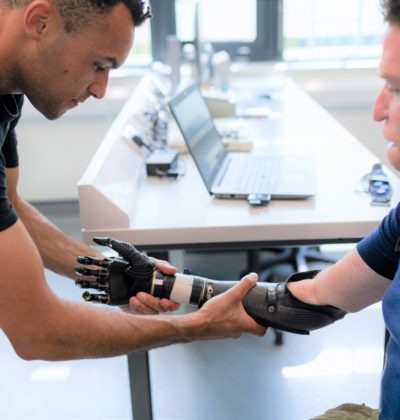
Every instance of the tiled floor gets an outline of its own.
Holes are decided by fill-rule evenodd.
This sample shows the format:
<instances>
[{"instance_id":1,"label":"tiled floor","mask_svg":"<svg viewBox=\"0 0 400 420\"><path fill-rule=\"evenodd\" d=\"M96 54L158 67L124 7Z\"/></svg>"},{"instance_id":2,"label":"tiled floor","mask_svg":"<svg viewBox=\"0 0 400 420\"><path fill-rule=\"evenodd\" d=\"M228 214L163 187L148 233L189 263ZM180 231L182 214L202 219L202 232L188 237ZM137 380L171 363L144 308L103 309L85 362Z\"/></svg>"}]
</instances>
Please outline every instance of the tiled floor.
<instances>
[{"instance_id":1,"label":"tiled floor","mask_svg":"<svg viewBox=\"0 0 400 420\"><path fill-rule=\"evenodd\" d=\"M263 338L245 336L236 340L223 340L177 345L150 351L154 420L306 420L344 402L361 402L377 407L379 399L379 385L383 354L383 324L378 304L360 313L347 316L343 321L307 336L284 334L284 346L274 346L271 332ZM17 358L4 335L0 335L0 419L38 420L75 419L114 419L123 420L131 418L128 371L125 356L109 359L66 362L25 362ZM51 219L75 237L79 237L79 222L76 204L41 206ZM227 273L227 261L233 261L229 254L208 255L206 259L204 255L189 255L184 263L201 270L205 260L216 272ZM49 285L58 293L71 299L80 299L80 291L69 281L48 272ZM235 255L238 266L244 264L244 256Z\"/></svg>"}]
</instances>

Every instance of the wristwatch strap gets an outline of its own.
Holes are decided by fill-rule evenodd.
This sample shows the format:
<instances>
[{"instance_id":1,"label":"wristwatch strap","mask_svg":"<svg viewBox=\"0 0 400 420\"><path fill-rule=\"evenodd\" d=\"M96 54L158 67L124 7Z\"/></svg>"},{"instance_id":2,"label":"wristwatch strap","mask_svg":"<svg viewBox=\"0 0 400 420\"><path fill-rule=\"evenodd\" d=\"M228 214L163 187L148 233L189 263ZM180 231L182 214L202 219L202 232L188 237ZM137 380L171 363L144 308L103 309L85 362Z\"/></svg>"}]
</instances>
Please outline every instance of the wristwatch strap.
<instances>
[{"instance_id":1,"label":"wristwatch strap","mask_svg":"<svg viewBox=\"0 0 400 420\"><path fill-rule=\"evenodd\" d=\"M388 176L383 172L382 165L379 163L373 165L371 172L366 176L366 180L368 183L368 192L371 196L371 205L376 206L389 206L391 201L392 193L392 188L390 184Z\"/></svg>"}]
</instances>

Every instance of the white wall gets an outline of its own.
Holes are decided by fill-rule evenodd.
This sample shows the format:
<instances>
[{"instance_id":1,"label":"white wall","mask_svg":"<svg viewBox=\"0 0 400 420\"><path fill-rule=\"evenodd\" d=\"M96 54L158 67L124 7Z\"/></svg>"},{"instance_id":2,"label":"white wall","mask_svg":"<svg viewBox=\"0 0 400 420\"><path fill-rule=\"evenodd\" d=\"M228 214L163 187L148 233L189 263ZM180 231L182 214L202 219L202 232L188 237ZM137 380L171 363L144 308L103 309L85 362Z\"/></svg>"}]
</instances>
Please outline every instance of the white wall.
<instances>
[{"instance_id":1,"label":"white wall","mask_svg":"<svg viewBox=\"0 0 400 420\"><path fill-rule=\"evenodd\" d=\"M344 126L373 153L377 156L377 159L388 165L386 151L387 143L382 134L382 123L375 122L372 117L374 101L383 83L378 76L378 72L376 68L368 69L344 69L311 71L313 70L289 72L289 74Z\"/></svg>"},{"instance_id":2,"label":"white wall","mask_svg":"<svg viewBox=\"0 0 400 420\"><path fill-rule=\"evenodd\" d=\"M77 196L76 184L113 120L134 88L138 80L138 75L111 79L107 97L100 101L92 100L71 111L59 120L51 122L47 121L30 106L26 106L18 130L21 167L20 192L22 196L32 201L76 200ZM385 152L386 144L381 133L381 125L372 121L371 114L373 102L381 85L376 69L299 70L293 71L275 69L274 71L283 71L292 77L338 120L382 161L386 162ZM270 68L258 65L254 71L259 75L271 72Z\"/></svg>"},{"instance_id":3,"label":"white wall","mask_svg":"<svg viewBox=\"0 0 400 420\"><path fill-rule=\"evenodd\" d=\"M78 181L112 122L136 85L138 78L132 76L112 79L106 97L102 100L91 99L65 115L56 121L48 121L27 102L25 103L21 120L17 128L20 162L20 172L19 193L26 199L37 202L48 201L76 200L78 196L76 186Z\"/></svg>"}]
</instances>

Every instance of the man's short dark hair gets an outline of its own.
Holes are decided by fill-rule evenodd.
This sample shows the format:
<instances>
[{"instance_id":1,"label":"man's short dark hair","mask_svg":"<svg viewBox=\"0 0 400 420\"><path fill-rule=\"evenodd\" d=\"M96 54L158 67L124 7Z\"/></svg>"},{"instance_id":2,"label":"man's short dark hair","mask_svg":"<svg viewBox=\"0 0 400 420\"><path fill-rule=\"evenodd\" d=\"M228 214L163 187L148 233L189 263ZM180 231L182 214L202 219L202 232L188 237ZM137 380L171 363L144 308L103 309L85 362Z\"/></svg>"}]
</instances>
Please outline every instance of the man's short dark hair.
<instances>
[{"instance_id":1,"label":"man's short dark hair","mask_svg":"<svg viewBox=\"0 0 400 420\"><path fill-rule=\"evenodd\" d=\"M129 10L134 27L139 26L147 19L151 17L150 7L146 7L144 1L138 0L54 0L50 0L57 8L64 22L64 27L66 32L71 32L78 31L94 23L98 22L102 15L107 15L116 5L123 4ZM2 3L7 7L20 7L29 4L33 0L0 0L0 4Z\"/></svg>"},{"instance_id":2,"label":"man's short dark hair","mask_svg":"<svg viewBox=\"0 0 400 420\"><path fill-rule=\"evenodd\" d=\"M400 0L381 0L381 5L383 13L384 19L384 20L390 24L393 24L400 25Z\"/></svg>"}]
</instances>

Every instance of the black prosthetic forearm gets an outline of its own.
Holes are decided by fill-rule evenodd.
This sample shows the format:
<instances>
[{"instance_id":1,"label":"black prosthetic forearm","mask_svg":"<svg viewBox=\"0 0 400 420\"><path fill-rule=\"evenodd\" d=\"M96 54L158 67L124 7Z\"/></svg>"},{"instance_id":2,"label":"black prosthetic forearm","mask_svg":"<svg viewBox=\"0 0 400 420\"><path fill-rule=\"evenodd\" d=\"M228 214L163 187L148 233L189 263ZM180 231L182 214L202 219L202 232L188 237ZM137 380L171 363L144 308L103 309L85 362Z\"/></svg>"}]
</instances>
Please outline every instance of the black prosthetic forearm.
<instances>
[{"instance_id":1,"label":"black prosthetic forearm","mask_svg":"<svg viewBox=\"0 0 400 420\"><path fill-rule=\"evenodd\" d=\"M86 265L94 265L102 267L97 270L80 266L75 271L80 276L94 276L96 280L77 280L76 284L83 288L96 289L104 293L99 294L83 293L84 300L105 303L111 305L122 305L128 303L130 297L142 291L161 298L168 298L178 303L200 306L213 297L224 292L235 285L238 281L219 281L185 274L165 275L157 270L152 260L129 244L109 238L94 238L95 242L101 245L107 245L119 253L122 258L112 258L101 260L88 257L78 257L78 263ZM328 325L345 316L345 312L333 306L323 306L307 304L299 300L288 290L287 283L314 277L317 271L293 274L286 282L278 283L257 283L247 294L243 300L243 305L248 314L261 325L300 334L307 334L311 331Z\"/></svg>"}]
</instances>

